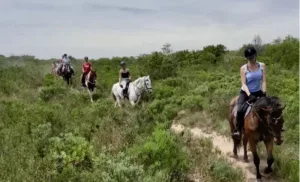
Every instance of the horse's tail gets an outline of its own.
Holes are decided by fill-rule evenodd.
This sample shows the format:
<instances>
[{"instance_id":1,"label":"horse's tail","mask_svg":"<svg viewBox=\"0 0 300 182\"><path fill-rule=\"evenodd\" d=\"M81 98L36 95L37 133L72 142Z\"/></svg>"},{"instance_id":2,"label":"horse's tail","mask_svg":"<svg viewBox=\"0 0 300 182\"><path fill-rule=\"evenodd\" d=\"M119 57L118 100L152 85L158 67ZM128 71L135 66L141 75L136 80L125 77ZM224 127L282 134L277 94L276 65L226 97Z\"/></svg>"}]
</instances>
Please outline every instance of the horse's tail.
<instances>
[{"instance_id":1,"label":"horse's tail","mask_svg":"<svg viewBox=\"0 0 300 182\"><path fill-rule=\"evenodd\" d=\"M231 131L232 133L235 127L234 120L235 118L233 114L233 110L235 106L237 103L238 96L234 97L230 102L230 104L228 116L229 125L230 124Z\"/></svg>"},{"instance_id":2,"label":"horse's tail","mask_svg":"<svg viewBox=\"0 0 300 182\"><path fill-rule=\"evenodd\" d=\"M235 128L235 119L234 115L233 110L236 105L238 100L238 96L236 96L231 100L230 104L228 116L228 119L230 126L232 134ZM238 151L242 145L242 137L236 138L237 137L233 137L233 141L235 146L236 146L236 147ZM242 136L242 133L241 134Z\"/></svg>"}]
</instances>

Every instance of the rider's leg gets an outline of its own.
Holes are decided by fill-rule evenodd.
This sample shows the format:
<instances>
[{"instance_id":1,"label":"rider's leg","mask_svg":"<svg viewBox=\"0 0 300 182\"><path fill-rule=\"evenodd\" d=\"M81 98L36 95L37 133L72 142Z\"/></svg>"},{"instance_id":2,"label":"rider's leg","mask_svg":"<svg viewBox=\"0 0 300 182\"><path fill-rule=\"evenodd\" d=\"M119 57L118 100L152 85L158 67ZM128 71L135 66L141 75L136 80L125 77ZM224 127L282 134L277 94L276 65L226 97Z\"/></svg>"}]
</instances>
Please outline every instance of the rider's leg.
<instances>
[{"instance_id":1,"label":"rider's leg","mask_svg":"<svg viewBox=\"0 0 300 182\"><path fill-rule=\"evenodd\" d=\"M130 81L129 79L126 83L126 85L124 90L125 94L129 95L128 94L128 89L130 82Z\"/></svg>"},{"instance_id":2,"label":"rider's leg","mask_svg":"<svg viewBox=\"0 0 300 182\"><path fill-rule=\"evenodd\" d=\"M238 136L239 136L242 130L243 126L245 111L243 110L244 106L243 108L245 102L247 101L248 97L246 93L247 92L241 91L239 96L238 103L237 113L236 122L237 122L236 124L236 128L233 134L233 135Z\"/></svg>"},{"instance_id":3,"label":"rider's leg","mask_svg":"<svg viewBox=\"0 0 300 182\"><path fill-rule=\"evenodd\" d=\"M73 68L74 67L70 65L71 72L74 76L75 74L75 73Z\"/></svg>"},{"instance_id":4,"label":"rider's leg","mask_svg":"<svg viewBox=\"0 0 300 182\"><path fill-rule=\"evenodd\" d=\"M85 86L85 81L86 73L83 73L81 79L81 83L84 88Z\"/></svg>"}]
</instances>

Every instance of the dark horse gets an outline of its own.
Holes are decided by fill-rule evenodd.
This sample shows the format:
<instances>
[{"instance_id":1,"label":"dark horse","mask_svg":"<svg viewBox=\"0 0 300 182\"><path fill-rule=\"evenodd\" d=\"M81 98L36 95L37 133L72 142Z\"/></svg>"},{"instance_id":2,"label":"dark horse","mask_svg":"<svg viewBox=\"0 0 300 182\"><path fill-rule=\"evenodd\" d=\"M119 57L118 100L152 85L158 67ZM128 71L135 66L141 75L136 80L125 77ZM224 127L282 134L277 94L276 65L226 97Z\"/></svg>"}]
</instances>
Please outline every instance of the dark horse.
<instances>
[{"instance_id":1,"label":"dark horse","mask_svg":"<svg viewBox=\"0 0 300 182\"><path fill-rule=\"evenodd\" d=\"M243 140L244 154L244 159L247 163L248 159L247 152L247 144L249 141L250 149L253 155L253 161L255 165L256 169L256 175L257 181L261 181L261 175L259 169L260 160L256 149L258 142L263 141L266 147L267 153L267 166L264 171L267 175L273 171L271 167L274 161L273 154L272 155L273 147L273 140L276 145L280 145L283 141L281 138L281 134L284 130L283 129L284 120L282 115L284 110L285 106L283 106L278 97L260 97L255 103L251 105L246 102L249 106L248 111L244 119L244 128L242 133L242 137L238 138L232 137L234 142L233 153L237 158L237 151L241 145L241 141ZM231 132L235 129L236 119L237 104L238 96L237 96L231 100L230 105L229 124L230 122Z\"/></svg>"},{"instance_id":2,"label":"dark horse","mask_svg":"<svg viewBox=\"0 0 300 182\"><path fill-rule=\"evenodd\" d=\"M72 84L72 79L73 71L70 67L70 65L65 65L65 68L61 70L64 70L61 72L58 71L60 76L62 76L64 81L67 81L65 82L69 85Z\"/></svg>"},{"instance_id":3,"label":"dark horse","mask_svg":"<svg viewBox=\"0 0 300 182\"><path fill-rule=\"evenodd\" d=\"M94 89L96 86L96 80L97 76L96 71L92 70L86 75L85 82L85 86L87 87L91 101L92 102L93 102L93 98L92 98L94 90Z\"/></svg>"}]
</instances>

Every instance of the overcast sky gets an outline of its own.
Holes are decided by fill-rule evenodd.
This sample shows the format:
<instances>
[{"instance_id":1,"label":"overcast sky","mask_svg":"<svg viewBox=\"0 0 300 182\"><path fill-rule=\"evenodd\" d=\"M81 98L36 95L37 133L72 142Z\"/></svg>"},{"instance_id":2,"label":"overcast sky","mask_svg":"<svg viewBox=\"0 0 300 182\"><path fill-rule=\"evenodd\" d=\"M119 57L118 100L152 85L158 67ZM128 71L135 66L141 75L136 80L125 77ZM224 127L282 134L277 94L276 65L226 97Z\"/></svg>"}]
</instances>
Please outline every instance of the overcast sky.
<instances>
[{"instance_id":1,"label":"overcast sky","mask_svg":"<svg viewBox=\"0 0 300 182\"><path fill-rule=\"evenodd\" d=\"M250 1L242 0L212 0L208 1L194 0L79 0L0 0L0 53L8 56L12 54L29 54L41 58L59 58L64 53L80 58L87 56L93 58L119 56L137 56L143 53L150 53L161 48L164 43L169 42L174 50L187 49L201 49L204 45L223 43L228 49L236 49L247 43L251 42L255 34L259 34L264 42L269 42L278 37L284 37L288 34L299 37L299 5L298 0L254 0Z\"/></svg>"}]
</instances>

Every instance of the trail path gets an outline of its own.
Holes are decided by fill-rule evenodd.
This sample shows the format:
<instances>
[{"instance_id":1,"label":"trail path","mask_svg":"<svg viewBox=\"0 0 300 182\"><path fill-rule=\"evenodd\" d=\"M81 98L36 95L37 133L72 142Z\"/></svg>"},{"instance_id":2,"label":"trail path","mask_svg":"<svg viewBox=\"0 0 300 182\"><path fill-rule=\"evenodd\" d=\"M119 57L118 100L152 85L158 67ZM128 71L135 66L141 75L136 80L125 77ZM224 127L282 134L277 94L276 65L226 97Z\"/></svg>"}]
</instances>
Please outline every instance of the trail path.
<instances>
[{"instance_id":1,"label":"trail path","mask_svg":"<svg viewBox=\"0 0 300 182\"><path fill-rule=\"evenodd\" d=\"M255 167L253 163L253 160L252 155L250 151L248 151L248 157L249 161L248 163L244 162L243 157L243 151L242 147L241 149L238 153L239 158L235 158L234 159L232 149L233 151L233 144L231 138L228 138L224 136L220 135L215 132L209 133L211 134L206 133L202 130L199 128L187 128L180 124L174 124L171 126L171 130L176 133L180 133L185 130L189 130L191 132L192 138L203 138L201 137L211 138L213 143L214 147L218 148L221 152L226 158L233 166L234 167L239 167L242 169L245 176L245 182L256 182L256 172ZM260 164L260 169L262 177L262 181L265 182L279 182L279 180L272 179L270 175L266 175L263 171L267 164L265 160L261 159Z\"/></svg>"}]
</instances>

